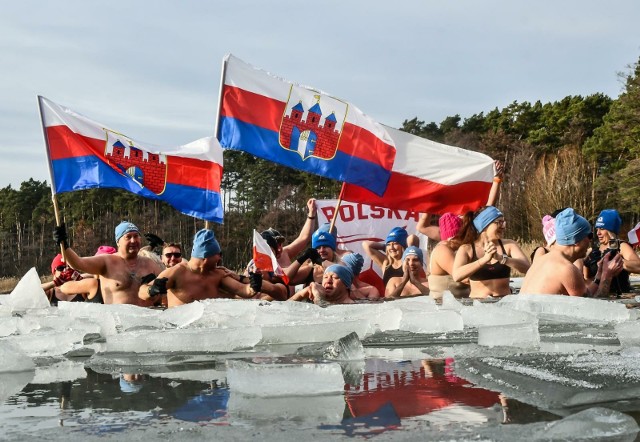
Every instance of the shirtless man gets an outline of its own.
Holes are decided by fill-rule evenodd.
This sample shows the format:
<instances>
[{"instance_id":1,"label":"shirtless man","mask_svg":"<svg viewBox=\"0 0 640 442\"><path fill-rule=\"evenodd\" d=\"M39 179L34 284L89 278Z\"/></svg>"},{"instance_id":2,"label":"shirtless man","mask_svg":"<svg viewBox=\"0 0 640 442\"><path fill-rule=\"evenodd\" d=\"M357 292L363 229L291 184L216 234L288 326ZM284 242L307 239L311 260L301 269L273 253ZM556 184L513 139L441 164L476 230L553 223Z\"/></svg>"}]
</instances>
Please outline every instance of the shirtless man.
<instances>
[{"instance_id":1,"label":"shirtless man","mask_svg":"<svg viewBox=\"0 0 640 442\"><path fill-rule=\"evenodd\" d=\"M404 273L402 277L392 277L387 283L385 295L386 298L396 298L410 296L429 295L429 291L427 279L420 274L423 269L423 254L421 249L415 246L410 246L403 252L403 267Z\"/></svg>"},{"instance_id":2,"label":"shirtless man","mask_svg":"<svg viewBox=\"0 0 640 442\"><path fill-rule=\"evenodd\" d=\"M603 297L608 295L612 278L622 267L622 257L618 254L612 257L610 253L606 253L598 269L598 273L594 281L587 285L580 270L573 264L575 260L585 257L593 236L590 225L586 219L579 215L571 208L567 208L558 214L555 221L556 243L551 246L549 252L536 258L525 276L519 293L538 294L556 294L574 296Z\"/></svg>"},{"instance_id":3,"label":"shirtless man","mask_svg":"<svg viewBox=\"0 0 640 442\"><path fill-rule=\"evenodd\" d=\"M139 229L132 223L124 221L115 228L115 239L118 251L114 254L106 254L88 257L80 257L72 249L67 247L67 236L64 224L55 228L54 233L54 240L65 248L66 263L73 268L83 272L99 276L103 299L105 304L130 304L149 307L150 303L145 302L138 297L138 292L141 284L145 284L162 271L161 267L152 260L138 255L141 245L141 237Z\"/></svg>"},{"instance_id":4,"label":"shirtless man","mask_svg":"<svg viewBox=\"0 0 640 442\"><path fill-rule=\"evenodd\" d=\"M177 243L167 243L163 246L161 258L164 265L169 268L187 261L183 259L182 254L182 248L181 244Z\"/></svg>"},{"instance_id":5,"label":"shirtless man","mask_svg":"<svg viewBox=\"0 0 640 442\"><path fill-rule=\"evenodd\" d=\"M351 304L355 302L350 295L350 290L353 280L353 275L350 269L342 265L334 264L326 268L324 271L321 284L313 282L307 287L296 293L289 301L301 301L307 299L311 299L316 305L325 306L333 304Z\"/></svg>"},{"instance_id":6,"label":"shirtless man","mask_svg":"<svg viewBox=\"0 0 640 442\"><path fill-rule=\"evenodd\" d=\"M232 277L227 270L218 267L221 257L221 250L212 230L202 229L195 234L190 261L183 265L176 265L161 272L151 285L141 286L138 295L143 301L166 293L169 308L204 299L230 297L229 295L220 293L220 289L243 298L251 298L263 289L260 274L251 274L250 279L250 284L243 284Z\"/></svg>"}]
</instances>

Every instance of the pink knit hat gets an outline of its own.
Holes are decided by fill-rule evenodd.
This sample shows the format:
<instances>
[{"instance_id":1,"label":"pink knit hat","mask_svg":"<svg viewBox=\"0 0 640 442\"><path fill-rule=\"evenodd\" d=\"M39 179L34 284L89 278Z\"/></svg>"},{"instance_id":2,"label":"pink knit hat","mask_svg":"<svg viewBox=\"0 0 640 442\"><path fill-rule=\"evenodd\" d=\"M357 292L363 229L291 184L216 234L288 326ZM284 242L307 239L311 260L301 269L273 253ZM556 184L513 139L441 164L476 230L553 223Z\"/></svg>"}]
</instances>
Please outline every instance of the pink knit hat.
<instances>
[{"instance_id":1,"label":"pink knit hat","mask_svg":"<svg viewBox=\"0 0 640 442\"><path fill-rule=\"evenodd\" d=\"M547 243L547 247L553 244L556 240L555 222L555 218L554 218L549 215L545 215L542 220L543 229L543 234Z\"/></svg>"},{"instance_id":2,"label":"pink knit hat","mask_svg":"<svg viewBox=\"0 0 640 442\"><path fill-rule=\"evenodd\" d=\"M441 240L449 240L456 236L462 225L462 219L453 213L448 212L439 217L439 224L440 234Z\"/></svg>"},{"instance_id":3,"label":"pink knit hat","mask_svg":"<svg viewBox=\"0 0 640 442\"><path fill-rule=\"evenodd\" d=\"M95 256L107 254L113 254L117 252L117 251L114 247L110 246L103 245L98 248L96 254L95 252Z\"/></svg>"}]
</instances>

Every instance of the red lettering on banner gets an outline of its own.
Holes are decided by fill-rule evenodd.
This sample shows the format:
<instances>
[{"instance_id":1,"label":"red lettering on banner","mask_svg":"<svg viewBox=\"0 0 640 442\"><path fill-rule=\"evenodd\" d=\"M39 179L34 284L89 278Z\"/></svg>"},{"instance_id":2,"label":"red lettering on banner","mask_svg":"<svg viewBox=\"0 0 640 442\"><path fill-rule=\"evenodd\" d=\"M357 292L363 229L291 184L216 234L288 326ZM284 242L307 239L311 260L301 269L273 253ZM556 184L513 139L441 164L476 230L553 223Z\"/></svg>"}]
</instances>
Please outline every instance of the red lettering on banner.
<instances>
[{"instance_id":1,"label":"red lettering on banner","mask_svg":"<svg viewBox=\"0 0 640 442\"><path fill-rule=\"evenodd\" d=\"M385 210L382 208L375 206L369 206L371 207L370 214L371 218L376 219L380 219L384 217Z\"/></svg>"},{"instance_id":2,"label":"red lettering on banner","mask_svg":"<svg viewBox=\"0 0 640 442\"><path fill-rule=\"evenodd\" d=\"M353 211L353 206L340 206L340 218L345 222L349 222L354 220L355 218L354 209Z\"/></svg>"},{"instance_id":3,"label":"red lettering on banner","mask_svg":"<svg viewBox=\"0 0 640 442\"><path fill-rule=\"evenodd\" d=\"M419 212L412 211L408 211L406 214L405 219L406 220L412 219L417 222L419 221Z\"/></svg>"},{"instance_id":4,"label":"red lettering on banner","mask_svg":"<svg viewBox=\"0 0 640 442\"><path fill-rule=\"evenodd\" d=\"M402 219L402 215L401 217L399 210L395 209L389 209L388 212L387 216L388 218L392 218L392 216L395 216L395 218L400 220Z\"/></svg>"},{"instance_id":5,"label":"red lettering on banner","mask_svg":"<svg viewBox=\"0 0 640 442\"><path fill-rule=\"evenodd\" d=\"M357 211L358 219L362 220L363 219L367 219L370 217L364 213L363 212L363 206L362 204L358 204L357 207Z\"/></svg>"},{"instance_id":6,"label":"red lettering on banner","mask_svg":"<svg viewBox=\"0 0 640 442\"><path fill-rule=\"evenodd\" d=\"M332 220L334 214L334 210L335 211L333 207L323 207L321 209L326 218L330 221Z\"/></svg>"}]
</instances>

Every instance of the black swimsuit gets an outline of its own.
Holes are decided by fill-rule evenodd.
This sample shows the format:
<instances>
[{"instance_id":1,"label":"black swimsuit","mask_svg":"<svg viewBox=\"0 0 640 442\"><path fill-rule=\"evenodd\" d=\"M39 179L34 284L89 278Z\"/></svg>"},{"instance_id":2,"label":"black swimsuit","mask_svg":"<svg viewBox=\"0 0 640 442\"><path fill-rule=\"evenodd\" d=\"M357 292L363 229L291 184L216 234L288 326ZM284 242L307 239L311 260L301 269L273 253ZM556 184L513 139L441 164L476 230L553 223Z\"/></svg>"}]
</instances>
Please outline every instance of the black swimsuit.
<instances>
[{"instance_id":1,"label":"black swimsuit","mask_svg":"<svg viewBox=\"0 0 640 442\"><path fill-rule=\"evenodd\" d=\"M492 264L488 263L483 265L478 271L469 276L469 279L473 281L482 281L500 279L509 278L510 276L511 268L505 264L498 263ZM472 244L472 263L478 260L475 248L475 244ZM499 239L499 246L501 247L503 256L508 256L501 241Z\"/></svg>"},{"instance_id":2,"label":"black swimsuit","mask_svg":"<svg viewBox=\"0 0 640 442\"><path fill-rule=\"evenodd\" d=\"M386 287L389 280L393 277L403 277L404 275L404 271L402 267L396 268L390 265L388 265L385 269L383 273L383 283L385 287Z\"/></svg>"}]
</instances>

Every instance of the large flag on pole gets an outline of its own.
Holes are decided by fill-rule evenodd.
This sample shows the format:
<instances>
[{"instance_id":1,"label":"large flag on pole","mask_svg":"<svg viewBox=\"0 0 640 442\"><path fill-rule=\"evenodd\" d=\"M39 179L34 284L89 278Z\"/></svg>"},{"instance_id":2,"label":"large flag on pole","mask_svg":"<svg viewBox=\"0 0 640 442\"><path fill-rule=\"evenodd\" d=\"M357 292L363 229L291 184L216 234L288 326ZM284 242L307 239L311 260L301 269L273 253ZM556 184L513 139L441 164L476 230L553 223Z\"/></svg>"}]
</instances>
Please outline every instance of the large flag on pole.
<instances>
[{"instance_id":1,"label":"large flag on pole","mask_svg":"<svg viewBox=\"0 0 640 442\"><path fill-rule=\"evenodd\" d=\"M461 214L469 210L474 210L486 203L494 174L493 160L487 155L439 143L391 128L385 127L396 147L396 156L388 186L384 194L379 196L359 186L345 184L343 196L344 200L388 208L440 214L447 212Z\"/></svg>"},{"instance_id":2,"label":"large flag on pole","mask_svg":"<svg viewBox=\"0 0 640 442\"><path fill-rule=\"evenodd\" d=\"M223 207L220 195L220 186L223 169L222 151L215 137L204 138L182 146L170 148L155 146L137 141L64 107L58 105L43 97L39 97L39 103L45 137L54 194L71 191L95 188L120 188L147 198L165 201L183 213L204 220L223 223Z\"/></svg>"},{"instance_id":3,"label":"large flag on pole","mask_svg":"<svg viewBox=\"0 0 640 442\"><path fill-rule=\"evenodd\" d=\"M272 272L283 280L285 284L289 284L289 279L278 263L276 257L271 248L263 237L254 229L253 234L253 262L257 270Z\"/></svg>"},{"instance_id":4,"label":"large flag on pole","mask_svg":"<svg viewBox=\"0 0 640 442\"><path fill-rule=\"evenodd\" d=\"M290 167L363 187L378 195L382 195L389 179L395 155L395 148L384 127L370 118L352 104L319 91L280 79L254 67L231 55L227 55L223 65L223 79L217 136L223 148L245 151L261 158Z\"/></svg>"}]
</instances>

